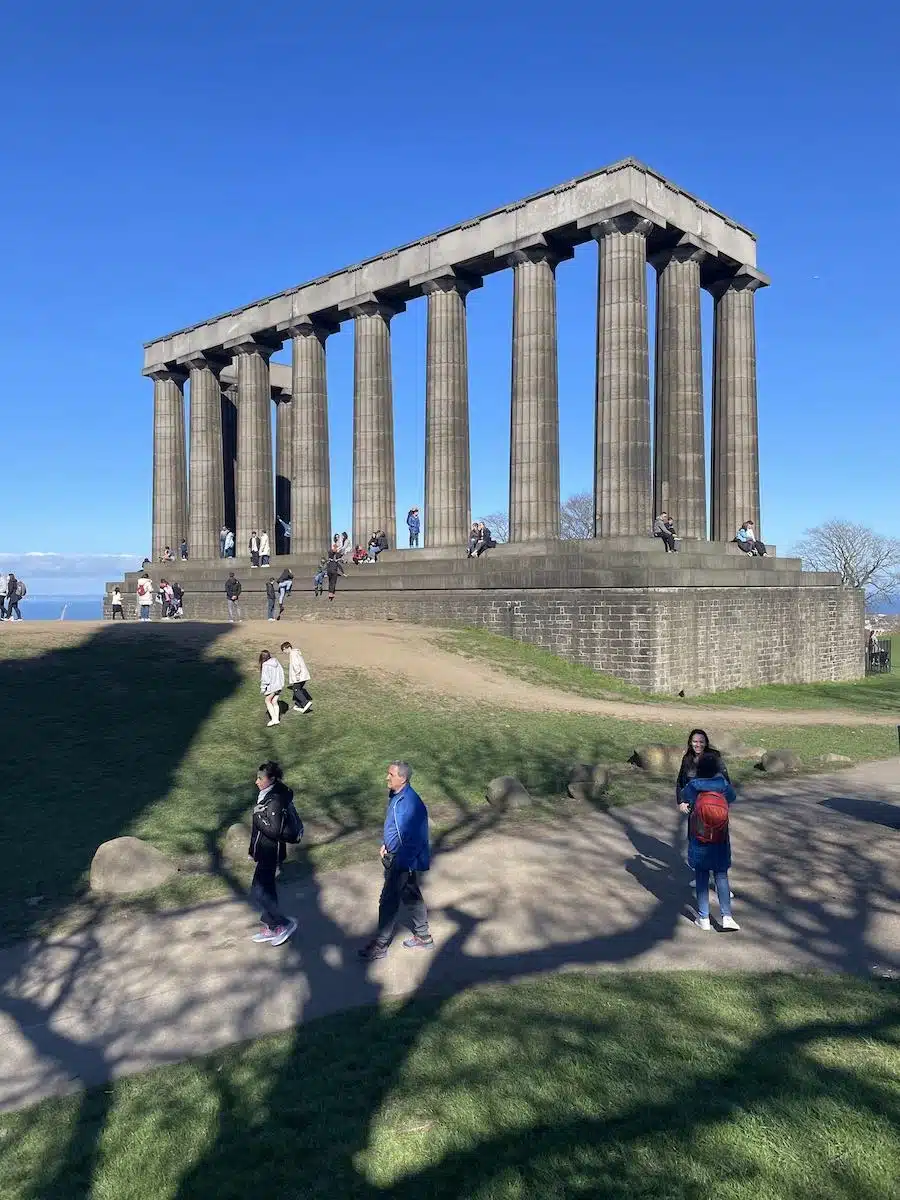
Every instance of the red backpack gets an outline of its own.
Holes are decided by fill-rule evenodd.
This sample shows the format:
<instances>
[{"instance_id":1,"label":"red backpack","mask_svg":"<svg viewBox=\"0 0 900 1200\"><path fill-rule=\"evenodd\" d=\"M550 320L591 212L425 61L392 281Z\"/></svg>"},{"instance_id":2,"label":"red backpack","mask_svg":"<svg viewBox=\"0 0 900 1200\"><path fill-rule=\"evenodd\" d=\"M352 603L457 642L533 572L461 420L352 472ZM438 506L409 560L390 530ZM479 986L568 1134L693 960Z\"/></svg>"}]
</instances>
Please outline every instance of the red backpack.
<instances>
[{"instance_id":1,"label":"red backpack","mask_svg":"<svg viewBox=\"0 0 900 1200\"><path fill-rule=\"evenodd\" d=\"M702 844L723 844L728 840L729 806L725 796L722 792L707 791L699 793L692 810L690 824L691 835Z\"/></svg>"}]
</instances>

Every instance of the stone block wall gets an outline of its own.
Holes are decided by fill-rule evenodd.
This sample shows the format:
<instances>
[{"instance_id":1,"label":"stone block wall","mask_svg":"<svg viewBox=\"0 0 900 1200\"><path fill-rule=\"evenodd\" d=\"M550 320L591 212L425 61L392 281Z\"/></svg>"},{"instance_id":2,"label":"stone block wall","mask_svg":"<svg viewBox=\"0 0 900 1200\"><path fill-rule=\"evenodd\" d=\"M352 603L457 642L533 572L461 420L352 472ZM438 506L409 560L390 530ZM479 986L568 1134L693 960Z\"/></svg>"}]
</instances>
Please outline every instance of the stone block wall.
<instances>
[{"instance_id":1,"label":"stone block wall","mask_svg":"<svg viewBox=\"0 0 900 1200\"><path fill-rule=\"evenodd\" d=\"M335 602L313 596L311 587L296 582L285 615L290 619L399 621L437 626L476 626L526 642L654 692L713 691L774 682L807 682L856 679L864 674L862 593L836 586L676 587L648 588L475 589L341 591L341 580ZM187 617L227 620L226 600L219 586L214 590L187 590L185 609ZM259 620L266 615L263 590L245 587L241 600L245 619ZM261 647L276 636L263 624L258 628Z\"/></svg>"}]
</instances>

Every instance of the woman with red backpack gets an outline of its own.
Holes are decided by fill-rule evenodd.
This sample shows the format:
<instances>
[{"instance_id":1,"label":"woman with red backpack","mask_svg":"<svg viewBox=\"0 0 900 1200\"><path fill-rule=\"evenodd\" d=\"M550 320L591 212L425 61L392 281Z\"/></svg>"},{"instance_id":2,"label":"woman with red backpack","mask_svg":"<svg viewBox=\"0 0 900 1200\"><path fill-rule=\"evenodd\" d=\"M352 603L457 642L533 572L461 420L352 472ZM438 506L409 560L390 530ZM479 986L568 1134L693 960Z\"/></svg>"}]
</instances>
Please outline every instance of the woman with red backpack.
<instances>
[{"instance_id":1,"label":"woman with red backpack","mask_svg":"<svg viewBox=\"0 0 900 1200\"><path fill-rule=\"evenodd\" d=\"M696 923L701 930L709 931L711 927L709 901L709 875L714 874L723 930L737 931L740 927L731 915L731 897L728 874L731 863L731 852L729 832L729 808L735 797L735 790L723 773L721 761L716 753L705 752L696 763L696 777L687 782L681 792L680 810L689 816L688 863L694 869L697 904Z\"/></svg>"}]
</instances>

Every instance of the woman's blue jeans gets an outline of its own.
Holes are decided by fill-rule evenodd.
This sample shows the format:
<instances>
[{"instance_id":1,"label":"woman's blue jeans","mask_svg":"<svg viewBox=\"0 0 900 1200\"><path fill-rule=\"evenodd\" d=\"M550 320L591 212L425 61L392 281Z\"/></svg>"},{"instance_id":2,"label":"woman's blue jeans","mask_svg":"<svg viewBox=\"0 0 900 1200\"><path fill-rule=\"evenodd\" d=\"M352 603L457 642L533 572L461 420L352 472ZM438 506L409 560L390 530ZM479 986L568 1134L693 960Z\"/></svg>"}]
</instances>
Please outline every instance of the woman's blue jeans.
<instances>
[{"instance_id":1,"label":"woman's blue jeans","mask_svg":"<svg viewBox=\"0 0 900 1200\"><path fill-rule=\"evenodd\" d=\"M710 913L709 900L709 871L697 869L695 873L695 884L698 916L702 918L708 918ZM730 890L727 871L715 872L715 884L722 916L731 916Z\"/></svg>"}]
</instances>

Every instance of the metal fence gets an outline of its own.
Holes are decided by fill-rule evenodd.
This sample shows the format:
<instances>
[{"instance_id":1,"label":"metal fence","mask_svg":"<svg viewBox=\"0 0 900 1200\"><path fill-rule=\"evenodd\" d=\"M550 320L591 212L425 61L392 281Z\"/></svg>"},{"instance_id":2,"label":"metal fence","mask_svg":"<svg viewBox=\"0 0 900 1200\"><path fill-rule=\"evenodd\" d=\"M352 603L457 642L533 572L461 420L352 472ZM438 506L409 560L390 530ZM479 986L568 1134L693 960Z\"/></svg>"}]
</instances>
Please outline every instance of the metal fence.
<instances>
[{"instance_id":1,"label":"metal fence","mask_svg":"<svg viewBox=\"0 0 900 1200\"><path fill-rule=\"evenodd\" d=\"M874 639L870 639L866 647L866 675L889 673L892 671L891 656L892 640L888 637Z\"/></svg>"}]
</instances>

